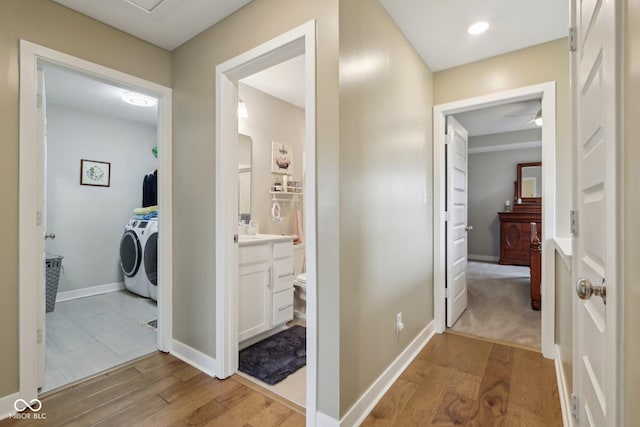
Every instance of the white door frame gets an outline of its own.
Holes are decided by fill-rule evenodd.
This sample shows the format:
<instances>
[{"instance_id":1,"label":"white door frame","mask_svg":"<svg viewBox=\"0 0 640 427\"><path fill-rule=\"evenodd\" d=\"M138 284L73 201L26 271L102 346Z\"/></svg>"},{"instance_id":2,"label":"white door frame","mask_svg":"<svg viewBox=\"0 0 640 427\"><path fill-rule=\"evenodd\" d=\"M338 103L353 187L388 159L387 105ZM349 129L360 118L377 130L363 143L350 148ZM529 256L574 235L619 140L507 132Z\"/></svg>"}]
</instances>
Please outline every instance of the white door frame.
<instances>
[{"instance_id":1,"label":"white door frame","mask_svg":"<svg viewBox=\"0 0 640 427\"><path fill-rule=\"evenodd\" d=\"M172 334L172 155L172 90L164 86L57 51L25 40L20 40L20 79L19 226L19 357L20 397L26 400L37 398L37 328L38 310L35 304L38 286L42 286L44 275L44 230L37 219L44 214L38 210L37 194L42 194L44 184L37 180L37 170L43 163L43 154L37 134L37 84L36 73L39 60L58 64L118 85L151 95L158 98L158 115L157 134L161 175L158 180L158 200L162 216L159 226L158 257L158 349L169 352Z\"/></svg>"},{"instance_id":2,"label":"white door frame","mask_svg":"<svg viewBox=\"0 0 640 427\"><path fill-rule=\"evenodd\" d=\"M542 152L543 184L542 193L543 207L542 211L543 233L542 237L543 249L541 293L542 297L542 352L545 358L555 358L554 342L555 320L555 284L554 239L556 231L556 82L548 82L434 106L434 267L434 318L436 331L442 333L445 329L445 276L446 268L445 261L446 247L444 227L446 206L445 201L445 144L446 116L512 102L542 98Z\"/></svg>"},{"instance_id":3,"label":"white door frame","mask_svg":"<svg viewBox=\"0 0 640 427\"><path fill-rule=\"evenodd\" d=\"M237 206L227 201L236 199L237 177L237 162L227 160L237 158L237 128L238 80L301 54L305 53L305 175L304 220L305 226L307 270L307 365L306 404L307 426L315 426L317 369L317 350L316 235L316 38L316 21L312 20L242 54L221 64L216 67L216 169L215 178L216 206L215 210L216 240L216 348L217 375L222 378L232 375L238 368L237 300L238 263L237 247L233 237L237 232Z\"/></svg>"}]
</instances>

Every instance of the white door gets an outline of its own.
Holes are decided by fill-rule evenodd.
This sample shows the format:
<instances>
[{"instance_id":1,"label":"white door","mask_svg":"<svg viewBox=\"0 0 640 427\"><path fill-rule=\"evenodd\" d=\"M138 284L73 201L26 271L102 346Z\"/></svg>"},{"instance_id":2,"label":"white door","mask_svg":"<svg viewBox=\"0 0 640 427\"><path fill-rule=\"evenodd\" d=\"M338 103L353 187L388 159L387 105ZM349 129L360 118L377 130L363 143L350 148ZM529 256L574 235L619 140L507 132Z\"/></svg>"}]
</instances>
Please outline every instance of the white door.
<instances>
[{"instance_id":1,"label":"white door","mask_svg":"<svg viewBox=\"0 0 640 427\"><path fill-rule=\"evenodd\" d=\"M38 210L40 213L42 229L45 234L47 229L46 218L46 97L44 77L44 71L42 67L38 67L37 74L37 98L38 120L38 141L40 141L39 148L42 154L40 159L43 163L37 169L39 182L42 184L38 186L40 192L37 196ZM37 378L37 385L40 389L44 384L45 368L45 309L46 287L46 272L43 271L41 276L43 285L38 287L37 304L37 327L38 331L37 336L38 365ZM45 261L44 245L44 239L41 247L42 259L38 264L43 266ZM46 238L43 234L42 239Z\"/></svg>"},{"instance_id":2,"label":"white door","mask_svg":"<svg viewBox=\"0 0 640 427\"><path fill-rule=\"evenodd\" d=\"M572 95L574 102L575 148L575 191L574 206L577 212L578 228L574 240L573 277L577 292L580 284L583 300L576 296L574 302L574 392L577 404L577 424L583 426L621 426L617 407L621 397L618 393L618 356L619 342L616 321L617 309L618 270L616 229L618 222L618 209L616 168L620 134L616 122L619 111L616 93L619 86L616 61L616 2L612 0L572 0L577 49L572 55ZM606 287L606 298L587 292L590 285Z\"/></svg>"},{"instance_id":3,"label":"white door","mask_svg":"<svg viewBox=\"0 0 640 427\"><path fill-rule=\"evenodd\" d=\"M466 276L467 262L467 202L468 196L467 192L468 148L468 134L466 129L450 115L447 119L447 205L448 219L446 223L447 237L447 284L446 293L447 327L452 327L467 306L467 280Z\"/></svg>"}]
</instances>

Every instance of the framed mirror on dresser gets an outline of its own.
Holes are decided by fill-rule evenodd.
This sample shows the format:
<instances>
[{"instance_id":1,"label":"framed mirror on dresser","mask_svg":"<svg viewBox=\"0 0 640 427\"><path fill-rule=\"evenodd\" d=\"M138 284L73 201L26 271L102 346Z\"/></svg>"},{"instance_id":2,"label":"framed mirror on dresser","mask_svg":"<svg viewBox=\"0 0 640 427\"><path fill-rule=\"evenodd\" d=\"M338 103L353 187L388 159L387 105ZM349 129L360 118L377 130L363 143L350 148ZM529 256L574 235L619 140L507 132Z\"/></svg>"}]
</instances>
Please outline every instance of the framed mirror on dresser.
<instances>
[{"instance_id":1,"label":"framed mirror on dresser","mask_svg":"<svg viewBox=\"0 0 640 427\"><path fill-rule=\"evenodd\" d=\"M499 263L505 265L513 265L530 266L530 248L532 235L531 230L531 223L535 223L538 237L542 236L542 199L541 195L542 183L542 162L537 162L517 163L517 177L514 194L513 209L509 212L498 212L500 223L500 254Z\"/></svg>"}]
</instances>

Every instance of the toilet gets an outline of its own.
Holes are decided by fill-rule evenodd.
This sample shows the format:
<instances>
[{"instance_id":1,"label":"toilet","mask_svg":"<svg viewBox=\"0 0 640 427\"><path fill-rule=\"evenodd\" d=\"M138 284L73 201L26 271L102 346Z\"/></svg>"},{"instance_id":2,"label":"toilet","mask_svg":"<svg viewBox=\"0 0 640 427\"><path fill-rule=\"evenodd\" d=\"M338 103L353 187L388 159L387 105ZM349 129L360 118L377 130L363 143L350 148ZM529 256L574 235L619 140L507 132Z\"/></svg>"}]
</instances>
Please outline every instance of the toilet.
<instances>
[{"instance_id":1,"label":"toilet","mask_svg":"<svg viewBox=\"0 0 640 427\"><path fill-rule=\"evenodd\" d=\"M295 291L294 296L294 317L301 320L306 320L306 273L303 273L295 277L294 284Z\"/></svg>"},{"instance_id":2,"label":"toilet","mask_svg":"<svg viewBox=\"0 0 640 427\"><path fill-rule=\"evenodd\" d=\"M294 271L294 318L302 320L306 320L306 283L305 260L305 243L294 245L293 253Z\"/></svg>"}]
</instances>

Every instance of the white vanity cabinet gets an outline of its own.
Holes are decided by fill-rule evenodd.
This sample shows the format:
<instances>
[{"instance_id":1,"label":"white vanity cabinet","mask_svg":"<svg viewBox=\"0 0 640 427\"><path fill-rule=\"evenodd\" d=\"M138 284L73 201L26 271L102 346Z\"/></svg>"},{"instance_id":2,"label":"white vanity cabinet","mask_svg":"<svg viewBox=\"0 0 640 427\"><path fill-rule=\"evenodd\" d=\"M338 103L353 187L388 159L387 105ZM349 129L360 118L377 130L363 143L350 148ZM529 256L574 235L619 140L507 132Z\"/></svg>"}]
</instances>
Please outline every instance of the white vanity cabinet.
<instances>
[{"instance_id":1,"label":"white vanity cabinet","mask_svg":"<svg viewBox=\"0 0 640 427\"><path fill-rule=\"evenodd\" d=\"M262 334L267 335L269 331L293 319L293 246L291 237L279 236L258 235L258 237L246 241L240 240L239 255L238 306L238 340L241 342Z\"/></svg>"}]
</instances>

